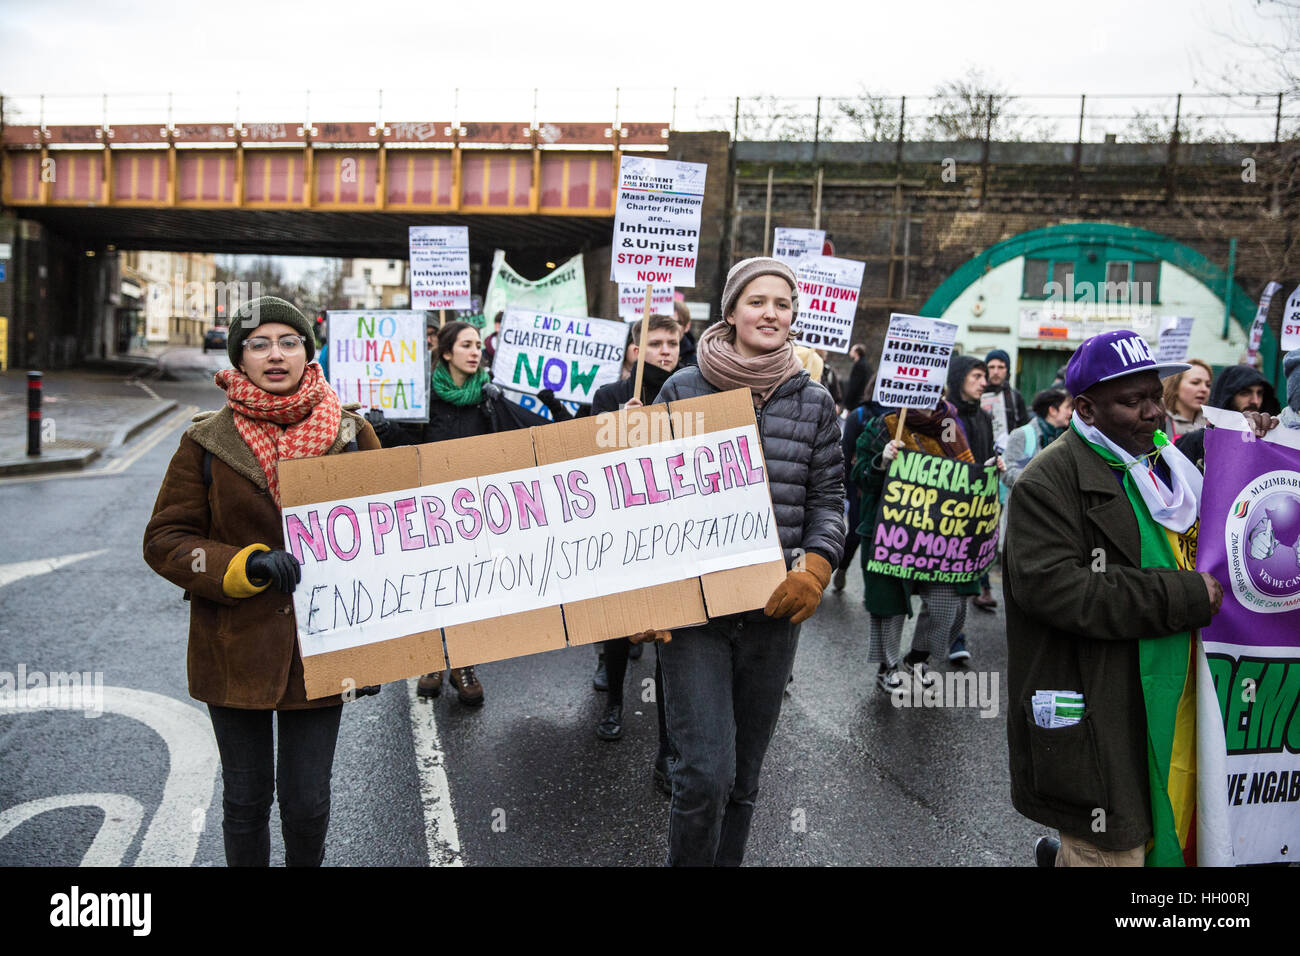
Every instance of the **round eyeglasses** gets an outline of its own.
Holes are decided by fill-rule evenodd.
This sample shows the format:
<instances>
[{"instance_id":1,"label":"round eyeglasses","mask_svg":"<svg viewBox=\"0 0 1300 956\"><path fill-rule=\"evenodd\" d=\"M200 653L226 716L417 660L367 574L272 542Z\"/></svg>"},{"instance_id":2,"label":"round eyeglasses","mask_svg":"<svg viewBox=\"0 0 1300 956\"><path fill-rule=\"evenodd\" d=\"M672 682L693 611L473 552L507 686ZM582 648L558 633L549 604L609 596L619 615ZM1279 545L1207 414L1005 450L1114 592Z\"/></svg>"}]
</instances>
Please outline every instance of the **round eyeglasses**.
<instances>
[{"instance_id":1,"label":"round eyeglasses","mask_svg":"<svg viewBox=\"0 0 1300 956\"><path fill-rule=\"evenodd\" d=\"M253 355L264 355L268 353L272 345L272 339L260 336L246 339L243 344L243 348ZM305 342L305 337L298 335L283 335L274 341L282 353L294 353L301 349Z\"/></svg>"}]
</instances>

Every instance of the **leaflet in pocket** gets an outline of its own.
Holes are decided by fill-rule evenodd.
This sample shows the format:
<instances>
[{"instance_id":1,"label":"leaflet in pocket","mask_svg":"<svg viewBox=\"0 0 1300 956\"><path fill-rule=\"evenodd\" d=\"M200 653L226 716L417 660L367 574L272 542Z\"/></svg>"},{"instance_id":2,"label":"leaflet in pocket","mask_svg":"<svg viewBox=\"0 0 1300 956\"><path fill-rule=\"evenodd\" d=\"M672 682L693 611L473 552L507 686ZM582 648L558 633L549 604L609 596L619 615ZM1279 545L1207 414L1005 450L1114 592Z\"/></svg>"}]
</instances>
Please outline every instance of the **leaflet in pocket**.
<instances>
[{"instance_id":1,"label":"leaflet in pocket","mask_svg":"<svg viewBox=\"0 0 1300 956\"><path fill-rule=\"evenodd\" d=\"M1039 690L1034 693L1031 704L1034 720L1037 725L1046 729L1055 729L1077 724L1084 714L1084 699L1082 693L1074 691L1054 690Z\"/></svg>"}]
</instances>

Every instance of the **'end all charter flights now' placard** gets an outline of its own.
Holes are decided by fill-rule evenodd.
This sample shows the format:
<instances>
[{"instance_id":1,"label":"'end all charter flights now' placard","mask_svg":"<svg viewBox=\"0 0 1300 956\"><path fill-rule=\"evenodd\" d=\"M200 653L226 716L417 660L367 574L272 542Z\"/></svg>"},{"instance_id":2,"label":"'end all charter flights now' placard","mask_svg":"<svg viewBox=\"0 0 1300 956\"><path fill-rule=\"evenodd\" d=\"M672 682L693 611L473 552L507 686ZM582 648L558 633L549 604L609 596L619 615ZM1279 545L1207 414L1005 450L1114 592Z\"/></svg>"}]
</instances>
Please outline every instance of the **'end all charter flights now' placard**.
<instances>
[{"instance_id":1,"label":"'end all charter flights now' placard","mask_svg":"<svg viewBox=\"0 0 1300 956\"><path fill-rule=\"evenodd\" d=\"M622 155L614 227L611 280L622 283L650 284L694 287L699 247L702 208L705 191L707 165Z\"/></svg>"},{"instance_id":2,"label":"'end all charter flights now' placard","mask_svg":"<svg viewBox=\"0 0 1300 956\"><path fill-rule=\"evenodd\" d=\"M626 323L593 318L564 316L508 308L504 316L493 361L493 379L505 389L531 394L550 389L559 400L590 404L597 388L618 380L621 371L627 332Z\"/></svg>"}]
</instances>

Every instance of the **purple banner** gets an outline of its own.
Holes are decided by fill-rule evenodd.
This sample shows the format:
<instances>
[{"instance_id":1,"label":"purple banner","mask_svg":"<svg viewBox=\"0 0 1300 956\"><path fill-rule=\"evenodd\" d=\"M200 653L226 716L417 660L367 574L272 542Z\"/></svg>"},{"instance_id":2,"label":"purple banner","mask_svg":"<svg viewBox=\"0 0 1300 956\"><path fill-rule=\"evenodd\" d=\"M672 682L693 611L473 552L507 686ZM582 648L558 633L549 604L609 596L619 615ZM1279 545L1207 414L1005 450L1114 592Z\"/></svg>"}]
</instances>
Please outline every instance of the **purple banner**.
<instances>
[{"instance_id":1,"label":"purple banner","mask_svg":"<svg viewBox=\"0 0 1300 956\"><path fill-rule=\"evenodd\" d=\"M1220 428L1206 430L1205 447L1206 478L1202 502L1197 567L1217 577L1225 592L1222 609L1210 626L1202 630L1202 639L1256 647L1300 646L1300 451L1270 442L1250 440L1249 433Z\"/></svg>"}]
</instances>

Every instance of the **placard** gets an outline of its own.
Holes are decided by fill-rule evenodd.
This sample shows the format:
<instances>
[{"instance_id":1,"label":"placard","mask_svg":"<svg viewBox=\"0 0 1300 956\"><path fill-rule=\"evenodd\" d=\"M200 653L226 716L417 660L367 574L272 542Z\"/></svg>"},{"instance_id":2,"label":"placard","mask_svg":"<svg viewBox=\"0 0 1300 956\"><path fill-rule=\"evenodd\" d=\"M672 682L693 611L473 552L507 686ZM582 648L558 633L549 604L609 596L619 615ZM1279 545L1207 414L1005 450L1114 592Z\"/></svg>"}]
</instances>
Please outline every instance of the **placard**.
<instances>
[{"instance_id":1,"label":"placard","mask_svg":"<svg viewBox=\"0 0 1300 956\"><path fill-rule=\"evenodd\" d=\"M825 245L825 231L816 229L802 229L779 227L774 229L773 257L790 264L792 268L796 268L800 260L808 256L821 256Z\"/></svg>"},{"instance_id":2,"label":"placard","mask_svg":"<svg viewBox=\"0 0 1300 956\"><path fill-rule=\"evenodd\" d=\"M1248 359L1247 364L1253 364L1258 353L1271 304L1271 299L1281 287L1280 283L1270 280L1261 296L1256 315L1249 330L1247 355Z\"/></svg>"},{"instance_id":3,"label":"placard","mask_svg":"<svg viewBox=\"0 0 1300 956\"><path fill-rule=\"evenodd\" d=\"M623 155L621 160L612 247L611 280L622 283L652 284L694 287L699 246L707 165Z\"/></svg>"},{"instance_id":4,"label":"placard","mask_svg":"<svg viewBox=\"0 0 1300 956\"><path fill-rule=\"evenodd\" d=\"M428 389L430 373L426 340L426 319L424 311L402 310L341 310L327 312L330 383L343 403L359 402L364 408L381 408L386 418L397 421L428 422Z\"/></svg>"},{"instance_id":5,"label":"placard","mask_svg":"<svg viewBox=\"0 0 1300 956\"><path fill-rule=\"evenodd\" d=\"M505 313L494 356L492 378L502 388L532 394L548 389L559 399L589 405L598 387L619 380L627 336L625 323L584 317L580 318L527 311L511 308Z\"/></svg>"},{"instance_id":6,"label":"placard","mask_svg":"<svg viewBox=\"0 0 1300 956\"><path fill-rule=\"evenodd\" d=\"M416 310L470 309L470 276L468 226L411 226L409 232L410 304Z\"/></svg>"},{"instance_id":7,"label":"placard","mask_svg":"<svg viewBox=\"0 0 1300 956\"><path fill-rule=\"evenodd\" d=\"M796 274L799 288L799 307L794 322L796 335L795 344L846 354L851 344L852 332L865 266L863 262L817 255L804 258L799 262Z\"/></svg>"},{"instance_id":8,"label":"placard","mask_svg":"<svg viewBox=\"0 0 1300 956\"><path fill-rule=\"evenodd\" d=\"M964 582L976 580L996 557L1000 515L998 472L995 466L984 466L902 448L890 464L878 504L874 534L866 569L875 573L921 581Z\"/></svg>"},{"instance_id":9,"label":"placard","mask_svg":"<svg viewBox=\"0 0 1300 956\"><path fill-rule=\"evenodd\" d=\"M1183 317L1162 317L1155 355L1156 363L1175 362L1185 362L1189 347L1194 317L1181 316Z\"/></svg>"},{"instance_id":10,"label":"placard","mask_svg":"<svg viewBox=\"0 0 1300 956\"><path fill-rule=\"evenodd\" d=\"M1296 287L1287 301L1281 328L1280 347L1284 354L1300 347L1300 286Z\"/></svg>"},{"instance_id":11,"label":"placard","mask_svg":"<svg viewBox=\"0 0 1300 956\"><path fill-rule=\"evenodd\" d=\"M645 300L645 285L626 284L620 283L618 307L620 318L626 321L640 321L643 315ZM673 316L674 287L670 285L656 285L651 288L651 313Z\"/></svg>"},{"instance_id":12,"label":"placard","mask_svg":"<svg viewBox=\"0 0 1300 956\"><path fill-rule=\"evenodd\" d=\"M947 372L955 340L957 325L937 319L896 313L891 316L882 351L873 398L879 404L892 408L932 409L936 408L946 386Z\"/></svg>"}]
</instances>

